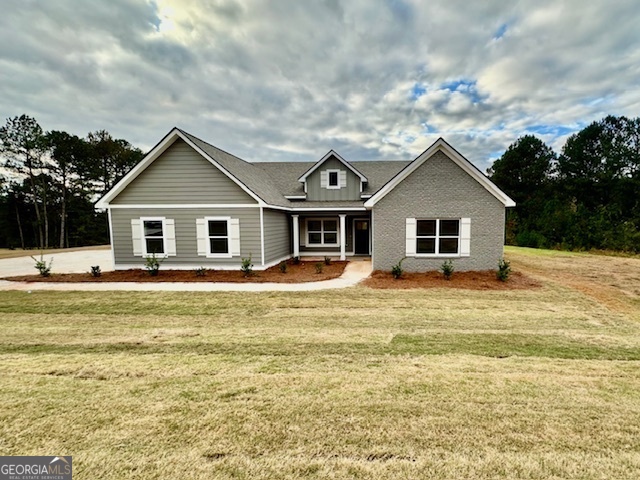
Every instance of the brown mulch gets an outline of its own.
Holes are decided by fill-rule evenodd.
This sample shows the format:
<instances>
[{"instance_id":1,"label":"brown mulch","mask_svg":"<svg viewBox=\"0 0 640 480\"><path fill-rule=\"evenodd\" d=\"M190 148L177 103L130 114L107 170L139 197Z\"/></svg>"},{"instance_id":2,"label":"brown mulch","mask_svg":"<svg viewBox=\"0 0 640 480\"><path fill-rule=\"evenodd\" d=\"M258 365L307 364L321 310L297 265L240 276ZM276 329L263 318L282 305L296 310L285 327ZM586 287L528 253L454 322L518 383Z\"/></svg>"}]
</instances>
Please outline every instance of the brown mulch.
<instances>
[{"instance_id":1,"label":"brown mulch","mask_svg":"<svg viewBox=\"0 0 640 480\"><path fill-rule=\"evenodd\" d=\"M506 282L499 281L496 277L496 273L492 270L484 271L454 272L450 280L446 280L441 272L433 271L422 273L404 273L400 279L394 279L390 272L376 270L370 276L359 284L363 286L376 289L414 289L437 288L452 288L478 290L498 290L529 289L541 287L541 283L519 272L512 272Z\"/></svg>"},{"instance_id":2,"label":"brown mulch","mask_svg":"<svg viewBox=\"0 0 640 480\"><path fill-rule=\"evenodd\" d=\"M251 276L245 277L240 270L207 270L205 276L196 276L195 270L180 270L160 269L158 276L152 276L144 269L119 270L115 271L103 272L100 277L93 277L90 273L58 274L53 273L48 277L42 277L37 274L33 275L8 277L3 280L26 282L91 283L100 282L218 282L239 283L301 283L327 280L336 278L343 274L347 261L332 261L330 265L315 261L301 261L298 265L288 261L286 273L282 273L278 265L262 271L254 271ZM316 263L322 263L322 273L316 273Z\"/></svg>"}]
</instances>

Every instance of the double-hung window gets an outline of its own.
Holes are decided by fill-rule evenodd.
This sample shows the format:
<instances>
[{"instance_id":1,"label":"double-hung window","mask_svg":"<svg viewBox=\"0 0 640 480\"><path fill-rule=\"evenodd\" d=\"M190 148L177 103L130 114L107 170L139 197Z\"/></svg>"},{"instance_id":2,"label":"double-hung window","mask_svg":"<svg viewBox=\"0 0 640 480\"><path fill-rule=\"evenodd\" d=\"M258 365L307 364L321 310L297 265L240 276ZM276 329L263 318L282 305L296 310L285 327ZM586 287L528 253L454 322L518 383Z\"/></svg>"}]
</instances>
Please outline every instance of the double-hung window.
<instances>
[{"instance_id":1,"label":"double-hung window","mask_svg":"<svg viewBox=\"0 0 640 480\"><path fill-rule=\"evenodd\" d=\"M133 254L137 256L147 257L156 256L163 258L176 255L175 223L173 219L162 217L143 217L131 219L132 237Z\"/></svg>"},{"instance_id":2,"label":"double-hung window","mask_svg":"<svg viewBox=\"0 0 640 480\"><path fill-rule=\"evenodd\" d=\"M207 222L208 240L208 253L212 255L229 255L229 220L211 220L210 218Z\"/></svg>"},{"instance_id":3,"label":"double-hung window","mask_svg":"<svg viewBox=\"0 0 640 480\"><path fill-rule=\"evenodd\" d=\"M338 221L335 219L309 219L307 222L307 244L313 246L334 246L338 244Z\"/></svg>"},{"instance_id":4,"label":"double-hung window","mask_svg":"<svg viewBox=\"0 0 640 480\"><path fill-rule=\"evenodd\" d=\"M165 255L165 243L164 236L163 219L148 219L142 221L143 225L143 234L144 238L143 245L145 255Z\"/></svg>"},{"instance_id":5,"label":"double-hung window","mask_svg":"<svg viewBox=\"0 0 640 480\"><path fill-rule=\"evenodd\" d=\"M204 256L208 258L229 258L240 255L240 227L238 218L224 217L206 217L196 219L197 252L199 256Z\"/></svg>"}]
</instances>

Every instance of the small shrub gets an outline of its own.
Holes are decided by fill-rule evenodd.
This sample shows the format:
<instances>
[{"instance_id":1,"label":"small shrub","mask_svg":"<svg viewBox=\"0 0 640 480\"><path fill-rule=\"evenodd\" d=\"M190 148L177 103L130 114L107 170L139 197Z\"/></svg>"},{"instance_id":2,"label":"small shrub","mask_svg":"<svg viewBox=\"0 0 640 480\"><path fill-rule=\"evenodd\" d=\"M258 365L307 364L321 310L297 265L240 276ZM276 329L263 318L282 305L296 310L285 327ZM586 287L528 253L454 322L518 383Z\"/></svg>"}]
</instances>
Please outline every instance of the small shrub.
<instances>
[{"instance_id":1,"label":"small shrub","mask_svg":"<svg viewBox=\"0 0 640 480\"><path fill-rule=\"evenodd\" d=\"M91 270L90 273L92 276L92 277L96 278L101 276L101 270L99 265L95 265L97 266L91 266Z\"/></svg>"},{"instance_id":2,"label":"small shrub","mask_svg":"<svg viewBox=\"0 0 640 480\"><path fill-rule=\"evenodd\" d=\"M145 266L150 276L157 276L159 273L161 262L156 256L154 252L150 256L146 257L145 262Z\"/></svg>"},{"instance_id":3,"label":"small shrub","mask_svg":"<svg viewBox=\"0 0 640 480\"><path fill-rule=\"evenodd\" d=\"M331 265L331 258L327 256L325 256L324 259L324 264L328 266Z\"/></svg>"},{"instance_id":4,"label":"small shrub","mask_svg":"<svg viewBox=\"0 0 640 480\"><path fill-rule=\"evenodd\" d=\"M316 274L321 274L323 271L324 264L322 262L318 262L315 264L315 268Z\"/></svg>"},{"instance_id":5,"label":"small shrub","mask_svg":"<svg viewBox=\"0 0 640 480\"><path fill-rule=\"evenodd\" d=\"M253 266L251 255L247 258L242 258L241 265L241 273L242 271L244 277L252 276L253 272Z\"/></svg>"},{"instance_id":6,"label":"small shrub","mask_svg":"<svg viewBox=\"0 0 640 480\"><path fill-rule=\"evenodd\" d=\"M39 273L43 277L49 277L51 272L53 258L51 258L49 264L45 261L42 254L41 255L39 260L32 256L31 257L35 262L35 267Z\"/></svg>"},{"instance_id":7,"label":"small shrub","mask_svg":"<svg viewBox=\"0 0 640 480\"><path fill-rule=\"evenodd\" d=\"M283 273L283 274L287 272L287 262L285 261L281 261L279 264L279 268L281 273Z\"/></svg>"},{"instance_id":8,"label":"small shrub","mask_svg":"<svg viewBox=\"0 0 640 480\"><path fill-rule=\"evenodd\" d=\"M201 267L196 268L194 271L196 277L202 277L206 276L207 272L207 270L206 268L201 266Z\"/></svg>"},{"instance_id":9,"label":"small shrub","mask_svg":"<svg viewBox=\"0 0 640 480\"><path fill-rule=\"evenodd\" d=\"M293 261L292 259L294 265L299 265L301 261L299 256L297 256L293 257Z\"/></svg>"},{"instance_id":10,"label":"small shrub","mask_svg":"<svg viewBox=\"0 0 640 480\"><path fill-rule=\"evenodd\" d=\"M500 259L498 263L498 268L496 272L497 279L503 282L507 281L511 272L510 262L503 259Z\"/></svg>"},{"instance_id":11,"label":"small shrub","mask_svg":"<svg viewBox=\"0 0 640 480\"><path fill-rule=\"evenodd\" d=\"M442 265L440 269L440 270L443 274L443 275L446 280L450 280L454 271L454 268L452 260L446 260Z\"/></svg>"},{"instance_id":12,"label":"small shrub","mask_svg":"<svg viewBox=\"0 0 640 480\"><path fill-rule=\"evenodd\" d=\"M400 260L397 264L392 267L391 272L392 275L394 279L398 279L403 275L404 271L402 267L402 263L406 257Z\"/></svg>"}]
</instances>

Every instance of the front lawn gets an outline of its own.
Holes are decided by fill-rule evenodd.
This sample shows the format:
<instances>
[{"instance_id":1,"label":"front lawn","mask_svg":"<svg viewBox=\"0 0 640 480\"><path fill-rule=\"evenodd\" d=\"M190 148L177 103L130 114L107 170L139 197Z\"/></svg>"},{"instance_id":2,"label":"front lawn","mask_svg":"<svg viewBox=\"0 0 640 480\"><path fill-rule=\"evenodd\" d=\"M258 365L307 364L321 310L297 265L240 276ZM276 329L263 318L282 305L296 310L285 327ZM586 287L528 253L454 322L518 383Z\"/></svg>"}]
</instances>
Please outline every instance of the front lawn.
<instances>
[{"instance_id":1,"label":"front lawn","mask_svg":"<svg viewBox=\"0 0 640 480\"><path fill-rule=\"evenodd\" d=\"M376 290L363 287L307 293L37 292L0 292L0 446L4 455L73 455L74 479L162 478L306 478L563 479L638 478L640 474L640 328L638 309L640 286L635 260L597 256L600 264L583 264L581 255L558 267L555 256L543 261L520 249L507 252L514 267L542 284L538 288L492 291L439 288L424 290Z\"/></svg>"}]
</instances>

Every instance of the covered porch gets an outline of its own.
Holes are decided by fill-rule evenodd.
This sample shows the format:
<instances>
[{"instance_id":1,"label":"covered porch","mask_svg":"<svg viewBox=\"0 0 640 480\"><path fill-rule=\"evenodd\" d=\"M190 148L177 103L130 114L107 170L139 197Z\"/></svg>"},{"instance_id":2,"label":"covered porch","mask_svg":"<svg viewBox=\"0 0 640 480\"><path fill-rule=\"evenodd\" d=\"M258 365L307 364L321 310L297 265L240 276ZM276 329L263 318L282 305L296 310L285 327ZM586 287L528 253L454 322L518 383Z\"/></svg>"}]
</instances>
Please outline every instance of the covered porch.
<instances>
[{"instance_id":1,"label":"covered porch","mask_svg":"<svg viewBox=\"0 0 640 480\"><path fill-rule=\"evenodd\" d=\"M371 224L371 215L369 211L359 211L355 212L308 212L291 215L292 229L292 251L294 257L313 256L323 256L336 257L343 261L349 256L370 256L372 239Z\"/></svg>"}]
</instances>

